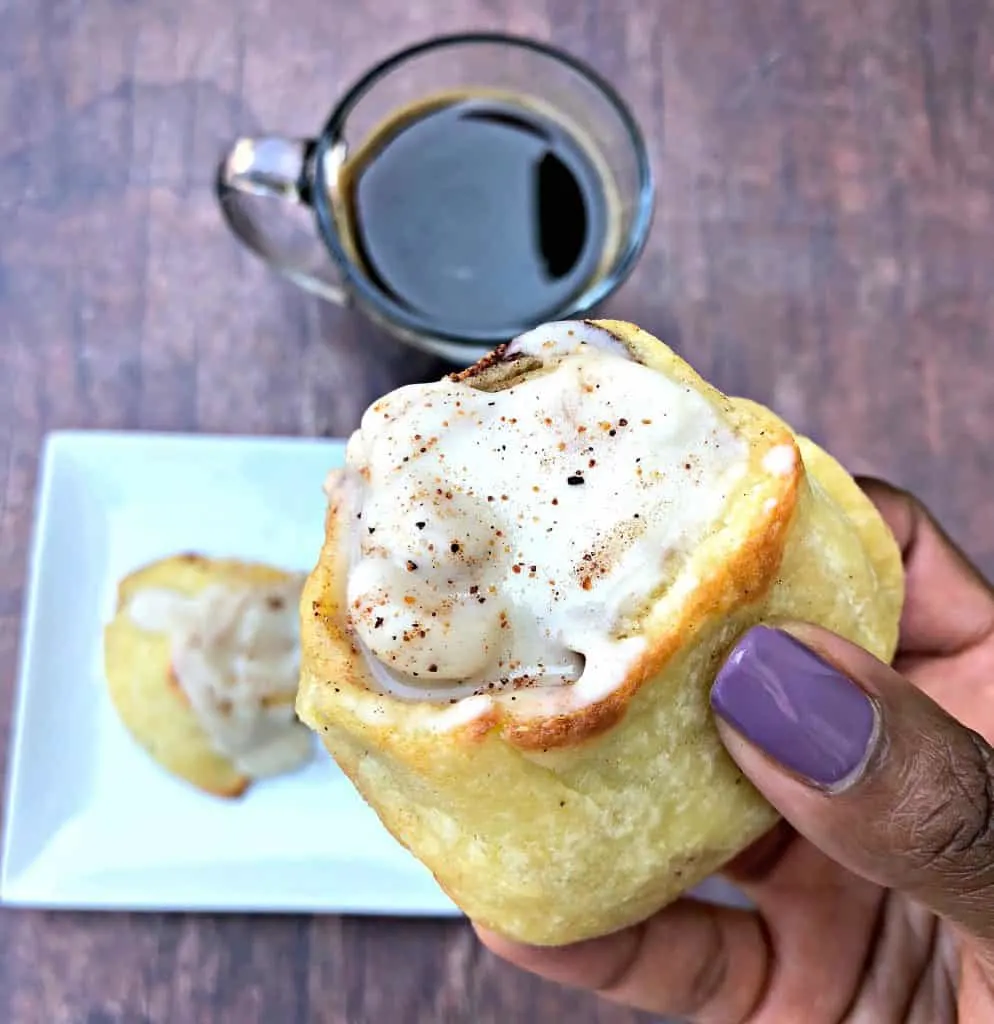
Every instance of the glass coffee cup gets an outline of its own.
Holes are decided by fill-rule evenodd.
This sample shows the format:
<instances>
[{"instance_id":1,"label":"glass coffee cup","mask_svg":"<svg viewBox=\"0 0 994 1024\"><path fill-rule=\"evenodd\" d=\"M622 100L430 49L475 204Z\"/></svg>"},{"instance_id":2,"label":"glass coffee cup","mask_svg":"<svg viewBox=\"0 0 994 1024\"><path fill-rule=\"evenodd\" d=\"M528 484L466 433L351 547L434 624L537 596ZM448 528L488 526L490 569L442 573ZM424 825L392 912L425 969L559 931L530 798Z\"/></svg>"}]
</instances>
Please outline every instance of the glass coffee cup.
<instances>
[{"instance_id":1,"label":"glass coffee cup","mask_svg":"<svg viewBox=\"0 0 994 1024\"><path fill-rule=\"evenodd\" d=\"M538 42L498 33L438 37L411 47L377 64L346 92L316 139L245 138L235 141L218 169L218 198L227 222L240 241L275 269L320 298L355 307L400 340L464 366L538 322L586 316L628 277L645 244L652 216L654 189L644 138L628 108L608 82L574 58ZM278 198L308 210L308 229L293 242L254 197Z\"/></svg>"}]
</instances>

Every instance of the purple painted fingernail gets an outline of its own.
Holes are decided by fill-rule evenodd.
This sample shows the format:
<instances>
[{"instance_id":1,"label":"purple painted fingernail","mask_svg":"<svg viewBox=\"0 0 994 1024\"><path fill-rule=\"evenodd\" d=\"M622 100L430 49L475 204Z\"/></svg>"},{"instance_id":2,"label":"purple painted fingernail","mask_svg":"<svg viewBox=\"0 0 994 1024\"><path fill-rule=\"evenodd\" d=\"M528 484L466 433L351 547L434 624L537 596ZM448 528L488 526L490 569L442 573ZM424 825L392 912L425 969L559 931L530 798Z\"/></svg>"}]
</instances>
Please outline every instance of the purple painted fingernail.
<instances>
[{"instance_id":1,"label":"purple painted fingernail","mask_svg":"<svg viewBox=\"0 0 994 1024\"><path fill-rule=\"evenodd\" d=\"M711 692L711 704L714 712L778 763L817 786L832 787L854 775L865 762L875 737L876 711L872 702L858 686L797 640L782 631L762 626L751 629L738 643L717 676Z\"/></svg>"}]
</instances>

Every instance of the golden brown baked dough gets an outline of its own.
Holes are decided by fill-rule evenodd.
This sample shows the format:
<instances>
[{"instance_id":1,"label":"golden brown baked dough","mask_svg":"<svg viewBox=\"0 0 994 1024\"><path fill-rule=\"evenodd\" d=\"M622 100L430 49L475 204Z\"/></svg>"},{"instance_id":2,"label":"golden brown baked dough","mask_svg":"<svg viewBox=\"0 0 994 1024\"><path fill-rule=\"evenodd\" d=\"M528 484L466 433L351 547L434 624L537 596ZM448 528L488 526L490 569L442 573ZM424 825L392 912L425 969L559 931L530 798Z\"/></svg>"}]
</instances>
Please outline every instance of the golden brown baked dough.
<instances>
[{"instance_id":1,"label":"golden brown baked dough","mask_svg":"<svg viewBox=\"0 0 994 1024\"><path fill-rule=\"evenodd\" d=\"M667 565L637 611L610 624L616 637L638 638L641 645L614 687L598 693L568 679L549 686L455 688L449 701L437 687L418 700L417 681L407 674L407 690L391 692L366 643L385 616L374 588L349 599L349 580L375 526L359 518L378 479L362 460L390 449L391 416L419 394L409 388L390 405L387 398L350 448L350 468L330 481L325 545L302 595L302 670L297 709L393 834L431 869L444 890L474 920L506 936L534 944L561 944L607 933L642 919L711 873L775 823L775 814L727 756L713 724L707 697L715 672L735 639L751 625L786 617L822 624L887 660L895 651L904 580L897 545L871 503L835 460L758 404L719 394L662 343L633 325L611 320L584 323L547 325L449 381L493 393L494 402L513 387L523 396L550 371L557 348L579 338L616 351L656 373L661 405L675 392L666 381L700 395L743 453L740 470L729 456L734 485L698 536ZM534 429L535 442L551 451L564 416L581 420L590 391ZM454 601L469 601L471 576L452 579ZM524 490L531 481L522 477L519 494L506 495L511 507L525 508ZM427 647L447 656L446 639L428 634ZM548 359L533 338L550 335ZM700 502L713 497L704 478ZM398 453L395 475L408 471ZM395 545L386 555L405 557Z\"/></svg>"},{"instance_id":2,"label":"golden brown baked dough","mask_svg":"<svg viewBox=\"0 0 994 1024\"><path fill-rule=\"evenodd\" d=\"M142 594L173 595L190 598L203 594L207 587L222 587L235 593L249 587L261 596L275 587L273 600L296 602L300 585L292 574L271 566L228 559L211 559L192 552L164 558L134 571L120 582L115 617L105 628L104 647L105 669L111 700L132 737L165 769L209 794L229 798L239 797L248 789L257 773L240 770L232 760L218 751L178 679L173 666L170 635L158 629L142 628L128 611L132 601ZM284 686L264 695L263 703L289 716L296 690ZM293 750L284 762L295 760ZM305 746L299 736L296 747Z\"/></svg>"}]
</instances>

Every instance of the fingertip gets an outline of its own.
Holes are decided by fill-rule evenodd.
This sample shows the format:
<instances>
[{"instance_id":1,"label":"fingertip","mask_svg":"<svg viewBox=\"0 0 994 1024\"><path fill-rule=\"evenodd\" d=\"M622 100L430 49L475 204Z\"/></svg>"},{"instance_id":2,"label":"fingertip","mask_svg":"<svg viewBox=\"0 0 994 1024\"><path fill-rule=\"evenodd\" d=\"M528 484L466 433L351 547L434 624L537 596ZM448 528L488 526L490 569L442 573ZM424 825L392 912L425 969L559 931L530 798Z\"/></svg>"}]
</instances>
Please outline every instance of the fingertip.
<instances>
[{"instance_id":1,"label":"fingertip","mask_svg":"<svg viewBox=\"0 0 994 1024\"><path fill-rule=\"evenodd\" d=\"M513 965L555 982L573 987L601 989L615 972L614 964L627 962L634 956L639 944L640 925L603 936L561 946L541 946L518 942L473 922L473 927L484 946L493 954Z\"/></svg>"},{"instance_id":2,"label":"fingertip","mask_svg":"<svg viewBox=\"0 0 994 1024\"><path fill-rule=\"evenodd\" d=\"M504 941L500 935L481 925L471 920L470 924L480 942L487 948L499 955L499 949Z\"/></svg>"},{"instance_id":3,"label":"fingertip","mask_svg":"<svg viewBox=\"0 0 994 1024\"><path fill-rule=\"evenodd\" d=\"M470 923L480 941L488 950L501 958L520 965L523 961L533 958L533 954L540 954L545 947L531 945L513 940L481 924L471 921Z\"/></svg>"},{"instance_id":4,"label":"fingertip","mask_svg":"<svg viewBox=\"0 0 994 1024\"><path fill-rule=\"evenodd\" d=\"M915 500L910 492L889 481L871 474L856 474L854 478L859 487L871 497L871 493L879 494L901 500Z\"/></svg>"},{"instance_id":5,"label":"fingertip","mask_svg":"<svg viewBox=\"0 0 994 1024\"><path fill-rule=\"evenodd\" d=\"M932 522L932 518L927 509L915 495L884 480L873 477L857 477L855 481L875 506L891 531L902 554L902 558L906 558L922 521Z\"/></svg>"}]
</instances>

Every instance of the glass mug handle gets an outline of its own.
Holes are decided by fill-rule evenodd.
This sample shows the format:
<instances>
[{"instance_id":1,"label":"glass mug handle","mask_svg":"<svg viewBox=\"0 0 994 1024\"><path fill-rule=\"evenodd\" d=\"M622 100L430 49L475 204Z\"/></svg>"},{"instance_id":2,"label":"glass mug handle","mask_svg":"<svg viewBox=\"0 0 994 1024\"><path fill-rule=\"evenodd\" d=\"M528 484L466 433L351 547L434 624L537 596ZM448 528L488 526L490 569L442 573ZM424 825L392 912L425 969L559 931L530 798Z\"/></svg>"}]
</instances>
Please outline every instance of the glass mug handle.
<instances>
[{"instance_id":1,"label":"glass mug handle","mask_svg":"<svg viewBox=\"0 0 994 1024\"><path fill-rule=\"evenodd\" d=\"M220 209L231 231L246 247L274 269L307 291L333 303L348 305L349 296L324 253L324 268L318 268L271 237L257 221L247 197L267 197L300 206L310 207L311 169L315 145L312 139L293 139L272 136L237 139L218 168L216 187Z\"/></svg>"}]
</instances>

